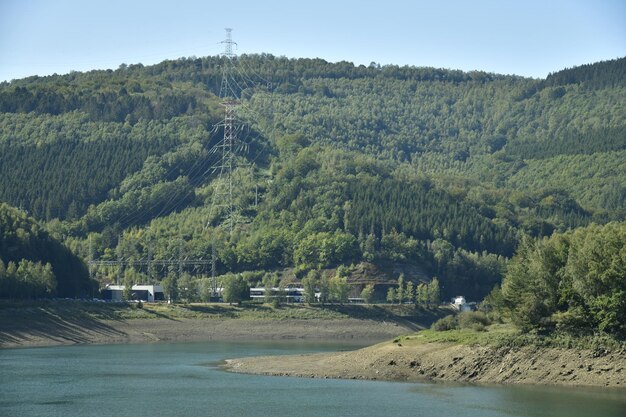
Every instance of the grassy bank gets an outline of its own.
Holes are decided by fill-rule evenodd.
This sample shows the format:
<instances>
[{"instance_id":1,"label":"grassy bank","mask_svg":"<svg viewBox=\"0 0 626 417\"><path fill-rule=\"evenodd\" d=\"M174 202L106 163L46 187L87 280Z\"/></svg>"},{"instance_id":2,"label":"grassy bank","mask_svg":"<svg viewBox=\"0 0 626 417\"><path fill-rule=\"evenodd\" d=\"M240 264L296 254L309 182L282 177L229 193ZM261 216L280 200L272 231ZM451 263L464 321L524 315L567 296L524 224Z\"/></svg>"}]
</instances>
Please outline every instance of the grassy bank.
<instances>
[{"instance_id":1,"label":"grassy bank","mask_svg":"<svg viewBox=\"0 0 626 417\"><path fill-rule=\"evenodd\" d=\"M393 340L407 345L429 343L448 343L473 346L509 347L507 348L529 346L571 349L587 349L596 350L601 349L613 351L626 351L626 341L620 340L605 334L575 336L563 333L540 334L534 333L524 333L510 324L495 324L489 326L483 331L477 331L470 329L459 329L444 331L436 331L428 329L415 334L403 336Z\"/></svg>"}]
</instances>

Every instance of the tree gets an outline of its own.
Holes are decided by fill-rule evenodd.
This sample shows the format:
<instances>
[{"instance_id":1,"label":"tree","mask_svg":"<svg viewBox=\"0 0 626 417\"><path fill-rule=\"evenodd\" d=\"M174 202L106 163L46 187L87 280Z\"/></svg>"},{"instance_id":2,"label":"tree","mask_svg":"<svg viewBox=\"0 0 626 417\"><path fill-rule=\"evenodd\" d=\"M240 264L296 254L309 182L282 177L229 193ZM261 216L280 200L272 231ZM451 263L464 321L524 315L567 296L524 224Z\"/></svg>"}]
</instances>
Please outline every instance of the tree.
<instances>
[{"instance_id":1,"label":"tree","mask_svg":"<svg viewBox=\"0 0 626 417\"><path fill-rule=\"evenodd\" d=\"M124 288L122 296L123 300L127 301L131 301L133 297L132 294L132 285L134 284L127 282L124 283Z\"/></svg>"},{"instance_id":2,"label":"tree","mask_svg":"<svg viewBox=\"0 0 626 417\"><path fill-rule=\"evenodd\" d=\"M428 303L428 286L423 283L419 283L416 289L416 296L415 301L418 306L422 307L426 307Z\"/></svg>"},{"instance_id":3,"label":"tree","mask_svg":"<svg viewBox=\"0 0 626 417\"><path fill-rule=\"evenodd\" d=\"M439 281L435 276L428 285L427 293L428 295L428 304L435 307L439 305L440 301L440 290Z\"/></svg>"},{"instance_id":4,"label":"tree","mask_svg":"<svg viewBox=\"0 0 626 417\"><path fill-rule=\"evenodd\" d=\"M269 273L269 272L263 275L262 283L264 288L264 302L269 303L273 302L276 298L278 294L275 294L275 290L278 286L279 277L277 273Z\"/></svg>"},{"instance_id":5,"label":"tree","mask_svg":"<svg viewBox=\"0 0 626 417\"><path fill-rule=\"evenodd\" d=\"M432 248L434 255L434 257L437 262L437 272L440 274L442 271L442 266L446 264L452 257L454 253L454 249L453 245L449 242L443 239L437 239L432 242Z\"/></svg>"},{"instance_id":6,"label":"tree","mask_svg":"<svg viewBox=\"0 0 626 417\"><path fill-rule=\"evenodd\" d=\"M572 233L570 240L571 244L564 271L565 280L571 282L572 289L581 297L582 301L587 307L599 330L617 334L621 333L626 334L626 223L610 223L604 226L593 225L585 229L580 229Z\"/></svg>"},{"instance_id":7,"label":"tree","mask_svg":"<svg viewBox=\"0 0 626 417\"><path fill-rule=\"evenodd\" d=\"M375 234L368 234L365 239L361 244L361 248L362 254L364 260L370 262L374 261L376 254L376 250L377 240Z\"/></svg>"},{"instance_id":8,"label":"tree","mask_svg":"<svg viewBox=\"0 0 626 417\"><path fill-rule=\"evenodd\" d=\"M2 259L0 257L0 298L8 298L10 285L10 281L8 276L6 272L6 267Z\"/></svg>"},{"instance_id":9,"label":"tree","mask_svg":"<svg viewBox=\"0 0 626 417\"><path fill-rule=\"evenodd\" d=\"M341 303L345 303L348 299L349 285L345 276L341 276L337 273L330 281L330 297L331 301Z\"/></svg>"},{"instance_id":10,"label":"tree","mask_svg":"<svg viewBox=\"0 0 626 417\"><path fill-rule=\"evenodd\" d=\"M184 300L185 303L188 303L196 301L198 296L197 282L193 279L189 273L185 272L178 278L178 295L180 299Z\"/></svg>"},{"instance_id":11,"label":"tree","mask_svg":"<svg viewBox=\"0 0 626 417\"><path fill-rule=\"evenodd\" d=\"M210 278L204 278L197 281L198 294L201 301L204 302L209 302L213 296L213 280Z\"/></svg>"},{"instance_id":12,"label":"tree","mask_svg":"<svg viewBox=\"0 0 626 417\"><path fill-rule=\"evenodd\" d=\"M294 260L295 264L300 266L304 269L311 269L322 268L345 261L352 259L358 254L358 247L356 239L352 234L339 231L333 233L327 232L322 232L311 234L300 241L294 252Z\"/></svg>"},{"instance_id":13,"label":"tree","mask_svg":"<svg viewBox=\"0 0 626 417\"><path fill-rule=\"evenodd\" d=\"M323 304L324 304L330 300L330 281L327 274L323 273L322 273L319 279L319 283L320 297L319 301Z\"/></svg>"},{"instance_id":14,"label":"tree","mask_svg":"<svg viewBox=\"0 0 626 417\"><path fill-rule=\"evenodd\" d=\"M414 303L415 297L414 289L414 285L412 281L408 281L404 292L404 299L410 303Z\"/></svg>"},{"instance_id":15,"label":"tree","mask_svg":"<svg viewBox=\"0 0 626 417\"><path fill-rule=\"evenodd\" d=\"M545 319L549 317L556 311L559 297L559 278L562 274L561 270L565 264L567 258L568 246L562 236L554 235L552 239L547 238L538 240L524 238L516 254L510 263L502 287L502 295L506 305L511 306L509 316L516 325L526 331L543 327L547 323Z\"/></svg>"},{"instance_id":16,"label":"tree","mask_svg":"<svg viewBox=\"0 0 626 417\"><path fill-rule=\"evenodd\" d=\"M51 264L47 263L44 265L40 264L36 265L36 272L38 277L39 295L45 297L53 297L56 293L57 283L55 275Z\"/></svg>"},{"instance_id":17,"label":"tree","mask_svg":"<svg viewBox=\"0 0 626 417\"><path fill-rule=\"evenodd\" d=\"M319 272L316 270L312 270L308 272L306 277L302 279L302 284L304 288L304 294L305 302L309 304L315 303L316 299L315 295L316 293L316 288L318 284L319 278Z\"/></svg>"},{"instance_id":18,"label":"tree","mask_svg":"<svg viewBox=\"0 0 626 417\"><path fill-rule=\"evenodd\" d=\"M386 301L389 303L393 304L396 300L397 299L396 290L392 287L391 286L388 290L386 297Z\"/></svg>"},{"instance_id":19,"label":"tree","mask_svg":"<svg viewBox=\"0 0 626 417\"><path fill-rule=\"evenodd\" d=\"M404 275L405 274L401 273L397 281L398 285L396 292L396 298L399 304L403 304L403 303L405 299L405 290L404 279Z\"/></svg>"},{"instance_id":20,"label":"tree","mask_svg":"<svg viewBox=\"0 0 626 417\"><path fill-rule=\"evenodd\" d=\"M624 279L626 272L626 223L608 223L604 226L593 225L563 234L555 233L549 238L537 239L524 239L510 265L502 284L502 311L518 326L524 330L550 330L554 328L574 333L600 331L621 336L626 335L626 283Z\"/></svg>"},{"instance_id":21,"label":"tree","mask_svg":"<svg viewBox=\"0 0 626 417\"><path fill-rule=\"evenodd\" d=\"M374 289L374 285L372 284L367 284L363 289L360 294L361 298L363 298L364 302L368 304L371 304L374 298L374 293L375 295Z\"/></svg>"},{"instance_id":22,"label":"tree","mask_svg":"<svg viewBox=\"0 0 626 417\"><path fill-rule=\"evenodd\" d=\"M178 288L178 276L175 272L170 272L162 282L163 289L166 296L170 302L174 303L178 300L179 296L178 297L179 292Z\"/></svg>"},{"instance_id":23,"label":"tree","mask_svg":"<svg viewBox=\"0 0 626 417\"><path fill-rule=\"evenodd\" d=\"M250 295L250 289L247 283L241 274L229 274L222 277L223 297L224 301L232 305L234 303L241 305L242 301L249 299Z\"/></svg>"}]
</instances>

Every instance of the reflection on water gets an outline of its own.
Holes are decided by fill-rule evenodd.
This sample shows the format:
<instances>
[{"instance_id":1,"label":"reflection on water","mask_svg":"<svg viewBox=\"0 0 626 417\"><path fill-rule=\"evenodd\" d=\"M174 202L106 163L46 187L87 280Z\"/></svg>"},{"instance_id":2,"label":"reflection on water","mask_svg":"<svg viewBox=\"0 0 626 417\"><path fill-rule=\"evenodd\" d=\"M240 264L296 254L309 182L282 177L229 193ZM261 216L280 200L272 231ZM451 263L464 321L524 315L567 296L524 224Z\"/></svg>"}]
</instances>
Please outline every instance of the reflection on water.
<instances>
[{"instance_id":1,"label":"reflection on water","mask_svg":"<svg viewBox=\"0 0 626 417\"><path fill-rule=\"evenodd\" d=\"M434 384L417 384L411 388L411 392L420 395L430 396L450 403L460 408L469 408L482 412L489 412L504 416L531 416L535 417L552 416L584 417L593 416L626 416L626 391L622 390L584 387L560 387L552 386L504 385L446 384L432 383Z\"/></svg>"},{"instance_id":2,"label":"reflection on water","mask_svg":"<svg viewBox=\"0 0 626 417\"><path fill-rule=\"evenodd\" d=\"M575 389L544 387L486 386L451 384L414 384L371 381L351 381L252 376L223 372L215 366L226 358L256 355L286 354L355 348L344 344L301 342L232 343L216 342L176 344L81 346L9 350L0 351L0 416L19 416L218 416L222 417L247 415L304 417L309 416L379 416L410 417L447 415L465 417L525 416L532 417L624 416L626 408L624 391L593 389Z\"/></svg>"}]
</instances>

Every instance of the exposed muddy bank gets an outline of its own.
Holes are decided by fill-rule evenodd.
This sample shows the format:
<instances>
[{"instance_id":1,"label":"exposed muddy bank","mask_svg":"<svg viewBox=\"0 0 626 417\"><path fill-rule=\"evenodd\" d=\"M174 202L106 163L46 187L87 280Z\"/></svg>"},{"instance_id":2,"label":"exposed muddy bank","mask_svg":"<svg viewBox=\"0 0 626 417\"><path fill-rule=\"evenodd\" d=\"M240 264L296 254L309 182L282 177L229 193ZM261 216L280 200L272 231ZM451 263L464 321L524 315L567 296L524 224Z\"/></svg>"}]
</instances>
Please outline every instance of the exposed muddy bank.
<instances>
[{"instance_id":1,"label":"exposed muddy bank","mask_svg":"<svg viewBox=\"0 0 626 417\"><path fill-rule=\"evenodd\" d=\"M325 320L321 319L298 320L282 320L260 319L256 320L236 319L163 319L97 320L69 320L57 319L51 321L49 318L41 322L34 322L27 326L13 327L6 322L0 330L0 348L28 347L79 344L105 344L196 341L215 340L267 340L278 339L329 340L355 340L372 343L391 338L408 331L402 324L370 320L352 319Z\"/></svg>"}]
</instances>

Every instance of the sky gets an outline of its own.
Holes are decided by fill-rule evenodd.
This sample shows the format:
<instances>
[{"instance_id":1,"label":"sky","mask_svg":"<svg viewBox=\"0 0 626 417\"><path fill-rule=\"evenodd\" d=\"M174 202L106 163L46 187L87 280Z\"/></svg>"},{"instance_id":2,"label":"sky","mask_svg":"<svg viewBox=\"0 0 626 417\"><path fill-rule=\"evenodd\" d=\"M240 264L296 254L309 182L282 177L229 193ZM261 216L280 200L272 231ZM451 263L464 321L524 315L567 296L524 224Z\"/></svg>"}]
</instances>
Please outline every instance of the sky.
<instances>
[{"instance_id":1,"label":"sky","mask_svg":"<svg viewBox=\"0 0 626 417\"><path fill-rule=\"evenodd\" d=\"M119 0L0 0L0 82L35 75L61 74L94 69L117 69L121 63L147 65L181 57L217 55L223 51L224 27L232 28L233 39L237 44L236 53L270 53L277 56L319 58L332 62L349 61L357 64L406 65L492 72L541 78L564 68L626 56L626 0L400 0L301 0L239 0L205 1Z\"/></svg>"}]
</instances>

